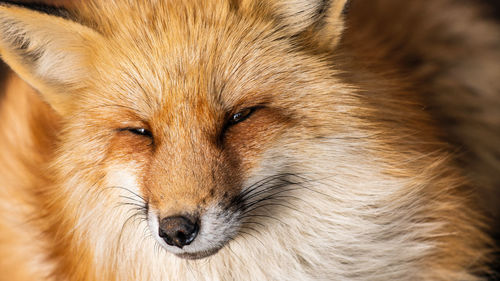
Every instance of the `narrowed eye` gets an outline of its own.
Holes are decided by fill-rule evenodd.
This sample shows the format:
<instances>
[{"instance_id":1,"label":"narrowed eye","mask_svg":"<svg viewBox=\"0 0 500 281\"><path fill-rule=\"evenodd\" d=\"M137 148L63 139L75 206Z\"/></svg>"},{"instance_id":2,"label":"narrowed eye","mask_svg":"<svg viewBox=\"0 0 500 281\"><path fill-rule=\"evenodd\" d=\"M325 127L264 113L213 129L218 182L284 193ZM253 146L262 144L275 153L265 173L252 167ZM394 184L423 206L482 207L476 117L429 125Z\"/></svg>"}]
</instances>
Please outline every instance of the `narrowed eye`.
<instances>
[{"instance_id":1,"label":"narrowed eye","mask_svg":"<svg viewBox=\"0 0 500 281\"><path fill-rule=\"evenodd\" d=\"M128 131L134 134L151 138L153 137L152 132L144 128L123 128L125 129L121 129L121 131Z\"/></svg>"},{"instance_id":2,"label":"narrowed eye","mask_svg":"<svg viewBox=\"0 0 500 281\"><path fill-rule=\"evenodd\" d=\"M228 121L229 125L233 125L241 122L247 119L255 110L255 108L247 108L237 113L232 115Z\"/></svg>"}]
</instances>

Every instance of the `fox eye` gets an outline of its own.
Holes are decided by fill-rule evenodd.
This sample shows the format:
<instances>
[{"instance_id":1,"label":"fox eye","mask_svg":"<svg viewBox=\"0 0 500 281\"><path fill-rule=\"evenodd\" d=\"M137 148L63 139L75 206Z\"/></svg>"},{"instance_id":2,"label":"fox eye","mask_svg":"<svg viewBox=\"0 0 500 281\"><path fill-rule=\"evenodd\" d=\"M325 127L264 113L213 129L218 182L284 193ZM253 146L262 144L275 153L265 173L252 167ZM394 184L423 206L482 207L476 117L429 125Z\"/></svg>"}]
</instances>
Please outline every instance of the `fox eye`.
<instances>
[{"instance_id":1,"label":"fox eye","mask_svg":"<svg viewBox=\"0 0 500 281\"><path fill-rule=\"evenodd\" d=\"M127 131L134 134L151 138L153 137L152 132L144 128L125 128L121 130L123 131Z\"/></svg>"},{"instance_id":2,"label":"fox eye","mask_svg":"<svg viewBox=\"0 0 500 281\"><path fill-rule=\"evenodd\" d=\"M229 125L233 125L241 122L247 119L255 110L255 108L247 108L237 113L232 115L229 120Z\"/></svg>"}]
</instances>

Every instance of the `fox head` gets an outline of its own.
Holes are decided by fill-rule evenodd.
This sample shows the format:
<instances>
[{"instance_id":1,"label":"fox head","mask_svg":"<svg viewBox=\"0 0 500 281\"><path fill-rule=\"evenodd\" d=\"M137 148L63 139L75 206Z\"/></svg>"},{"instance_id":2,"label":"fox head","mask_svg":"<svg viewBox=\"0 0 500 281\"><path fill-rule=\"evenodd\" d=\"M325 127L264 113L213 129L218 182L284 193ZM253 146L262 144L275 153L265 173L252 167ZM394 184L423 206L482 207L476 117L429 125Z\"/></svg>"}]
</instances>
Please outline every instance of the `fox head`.
<instances>
[{"instance_id":1,"label":"fox head","mask_svg":"<svg viewBox=\"0 0 500 281\"><path fill-rule=\"evenodd\" d=\"M50 14L5 4L0 6L0 49L3 60L26 81L36 89L61 118L64 125L60 135L59 173L78 178L69 185L90 179L100 182L101 188L115 187L129 191L128 197L145 213L152 236L167 250L184 258L201 258L215 253L241 231L259 204L272 207L270 195L280 197L280 188L298 180L289 178L294 172L289 166L297 150L308 150L300 143L305 139L320 138L331 131L331 122L325 123L323 115L336 111L332 95L341 96L342 88L332 84L333 72L327 63L310 59L307 54L310 48L330 50L335 47L342 29L341 15L346 0L254 1L183 1L140 2L124 7L112 1L80 7L77 13ZM273 151L284 150L288 152L277 154Z\"/></svg>"}]
</instances>

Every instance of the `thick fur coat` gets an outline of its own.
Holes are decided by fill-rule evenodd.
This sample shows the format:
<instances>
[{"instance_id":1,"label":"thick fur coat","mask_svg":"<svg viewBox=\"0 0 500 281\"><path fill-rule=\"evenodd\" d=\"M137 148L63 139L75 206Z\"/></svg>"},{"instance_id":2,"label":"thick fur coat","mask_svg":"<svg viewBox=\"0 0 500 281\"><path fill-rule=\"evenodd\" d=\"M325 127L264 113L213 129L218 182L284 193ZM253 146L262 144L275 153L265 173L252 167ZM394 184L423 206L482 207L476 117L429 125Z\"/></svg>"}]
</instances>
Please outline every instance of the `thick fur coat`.
<instances>
[{"instance_id":1,"label":"thick fur coat","mask_svg":"<svg viewBox=\"0 0 500 281\"><path fill-rule=\"evenodd\" d=\"M0 4L0 56L16 74L9 73L4 81L0 112L0 280L31 280L361 280L484 280L491 260L491 241L487 233L490 223L475 196L479 186L495 186L498 154L498 100L500 64L500 27L486 18L478 4L452 0L419 1L379 0L332 1L306 0L247 0L95 1L72 2L65 10L36 6L36 10L11 4ZM162 218L185 213L198 217L200 231L193 243L182 248L169 245L157 233ZM475 162L466 162L456 142L467 148Z\"/></svg>"}]
</instances>

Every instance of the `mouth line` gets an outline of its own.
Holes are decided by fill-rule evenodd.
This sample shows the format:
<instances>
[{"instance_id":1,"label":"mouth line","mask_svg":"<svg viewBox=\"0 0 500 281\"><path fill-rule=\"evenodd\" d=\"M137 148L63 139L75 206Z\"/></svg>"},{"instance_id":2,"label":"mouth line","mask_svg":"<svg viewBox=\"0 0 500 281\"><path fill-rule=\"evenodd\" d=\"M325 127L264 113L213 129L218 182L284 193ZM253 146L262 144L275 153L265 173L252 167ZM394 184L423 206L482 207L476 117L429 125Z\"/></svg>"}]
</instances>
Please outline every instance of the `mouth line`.
<instances>
[{"instance_id":1,"label":"mouth line","mask_svg":"<svg viewBox=\"0 0 500 281\"><path fill-rule=\"evenodd\" d=\"M214 249L212 250L208 250L200 252L192 253L185 253L175 254L177 257L185 259L192 260L202 259L212 255L218 252L221 249Z\"/></svg>"}]
</instances>

